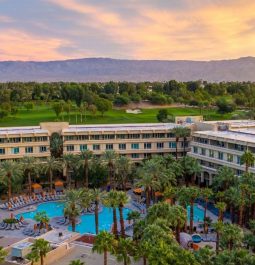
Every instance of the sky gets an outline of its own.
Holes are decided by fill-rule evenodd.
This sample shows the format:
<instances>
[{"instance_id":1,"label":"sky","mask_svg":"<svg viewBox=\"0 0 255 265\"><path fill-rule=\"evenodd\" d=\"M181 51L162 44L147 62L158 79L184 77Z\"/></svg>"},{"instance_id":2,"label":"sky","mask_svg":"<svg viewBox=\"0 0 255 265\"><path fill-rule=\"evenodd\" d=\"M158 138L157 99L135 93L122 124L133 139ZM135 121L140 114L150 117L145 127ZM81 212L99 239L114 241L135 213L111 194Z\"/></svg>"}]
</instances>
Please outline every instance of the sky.
<instances>
[{"instance_id":1,"label":"sky","mask_svg":"<svg viewBox=\"0 0 255 265\"><path fill-rule=\"evenodd\" d=\"M0 61L11 60L31 60L42 61L92 57L106 57L122 59L205 60L213 60L255 56L255 0L250 0L0 0Z\"/></svg>"}]
</instances>

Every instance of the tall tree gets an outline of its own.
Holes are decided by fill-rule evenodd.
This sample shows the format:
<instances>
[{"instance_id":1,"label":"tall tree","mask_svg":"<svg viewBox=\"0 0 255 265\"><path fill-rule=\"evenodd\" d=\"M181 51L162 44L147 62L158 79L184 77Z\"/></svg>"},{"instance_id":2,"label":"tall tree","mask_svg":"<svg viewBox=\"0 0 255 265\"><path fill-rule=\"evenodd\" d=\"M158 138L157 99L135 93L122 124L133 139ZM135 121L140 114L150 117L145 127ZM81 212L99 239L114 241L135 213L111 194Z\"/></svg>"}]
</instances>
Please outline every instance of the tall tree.
<instances>
[{"instance_id":1,"label":"tall tree","mask_svg":"<svg viewBox=\"0 0 255 265\"><path fill-rule=\"evenodd\" d=\"M117 180L120 184L123 190L126 191L127 182L128 182L130 175L132 171L133 165L131 161L128 157L124 156L119 156L116 162L117 172Z\"/></svg>"},{"instance_id":2,"label":"tall tree","mask_svg":"<svg viewBox=\"0 0 255 265\"><path fill-rule=\"evenodd\" d=\"M175 135L176 143L176 161L178 158L178 146L180 138L187 139L188 135L190 135L190 130L188 128L180 126L178 126L174 128L170 131ZM184 144L185 145L186 141L185 139ZM185 147L184 145L184 149L185 150ZM184 153L186 152L184 151Z\"/></svg>"},{"instance_id":3,"label":"tall tree","mask_svg":"<svg viewBox=\"0 0 255 265\"><path fill-rule=\"evenodd\" d=\"M26 173L28 177L28 181L29 193L30 196L32 193L32 185L31 176L34 172L36 174L38 171L39 165L38 161L35 157L29 156L24 156L21 160L22 170L23 168L24 173Z\"/></svg>"},{"instance_id":4,"label":"tall tree","mask_svg":"<svg viewBox=\"0 0 255 265\"><path fill-rule=\"evenodd\" d=\"M22 177L22 168L20 164L14 161L10 160L6 160L0 163L0 182L7 186L8 188L8 202L9 202L12 196L12 187L13 183Z\"/></svg>"},{"instance_id":5,"label":"tall tree","mask_svg":"<svg viewBox=\"0 0 255 265\"><path fill-rule=\"evenodd\" d=\"M98 189L94 189L90 191L91 193L91 200L95 202L95 212L94 210L95 218L95 224L96 234L100 233L99 232L99 206L101 202L102 204L105 194Z\"/></svg>"},{"instance_id":6,"label":"tall tree","mask_svg":"<svg viewBox=\"0 0 255 265\"><path fill-rule=\"evenodd\" d=\"M245 172L248 173L249 167L253 166L255 161L255 157L253 153L247 149L243 154L241 157L241 164L244 164L245 166Z\"/></svg>"},{"instance_id":7,"label":"tall tree","mask_svg":"<svg viewBox=\"0 0 255 265\"><path fill-rule=\"evenodd\" d=\"M95 238L94 245L93 243L92 251L101 254L103 253L104 255L104 265L106 265L108 264L107 255L108 252L113 253L114 253L114 246L115 244L114 235L111 234L105 231L101 231Z\"/></svg>"},{"instance_id":8,"label":"tall tree","mask_svg":"<svg viewBox=\"0 0 255 265\"><path fill-rule=\"evenodd\" d=\"M53 175L54 171L61 171L63 168L62 164L60 160L56 159L53 157L48 157L45 162L42 166L42 172L49 175L50 189L51 193L53 190Z\"/></svg>"},{"instance_id":9,"label":"tall tree","mask_svg":"<svg viewBox=\"0 0 255 265\"><path fill-rule=\"evenodd\" d=\"M123 209L124 205L128 203L129 202L129 198L126 193L122 191L118 191L117 194L117 199L119 204L118 209L119 207L120 224L121 230L121 235L124 239L125 237L125 229L123 213Z\"/></svg>"},{"instance_id":10,"label":"tall tree","mask_svg":"<svg viewBox=\"0 0 255 265\"><path fill-rule=\"evenodd\" d=\"M89 184L89 162L91 159L93 155L92 151L88 150L85 150L81 152L80 156L81 158L84 162L83 166L84 170L84 179L85 187L88 188Z\"/></svg>"},{"instance_id":11,"label":"tall tree","mask_svg":"<svg viewBox=\"0 0 255 265\"><path fill-rule=\"evenodd\" d=\"M109 179L110 186L111 188L113 184L114 189L116 188L115 171L115 164L117 157L117 153L115 151L111 150L108 150L104 152L103 156L103 160L107 163L109 174Z\"/></svg>"},{"instance_id":12,"label":"tall tree","mask_svg":"<svg viewBox=\"0 0 255 265\"><path fill-rule=\"evenodd\" d=\"M212 197L213 193L211 189L209 188L205 188L201 190L201 196L203 199L205 203L204 208L204 233L206 233L206 228L207 212L208 202L211 197Z\"/></svg>"},{"instance_id":13,"label":"tall tree","mask_svg":"<svg viewBox=\"0 0 255 265\"><path fill-rule=\"evenodd\" d=\"M32 252L38 253L40 257L40 264L43 265L44 265L44 258L45 258L47 253L49 252L51 248L50 247L50 243L47 241L43 239L39 239L35 240L35 241L32 246Z\"/></svg>"}]
</instances>

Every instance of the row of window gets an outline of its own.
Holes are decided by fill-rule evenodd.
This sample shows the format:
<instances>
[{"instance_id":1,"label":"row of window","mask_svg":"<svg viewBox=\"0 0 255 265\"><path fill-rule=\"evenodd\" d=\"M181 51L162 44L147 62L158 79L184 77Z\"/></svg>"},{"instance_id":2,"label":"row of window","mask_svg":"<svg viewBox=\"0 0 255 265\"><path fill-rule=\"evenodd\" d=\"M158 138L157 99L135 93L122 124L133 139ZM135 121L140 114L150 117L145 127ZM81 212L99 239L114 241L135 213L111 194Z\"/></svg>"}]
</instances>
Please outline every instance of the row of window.
<instances>
[{"instance_id":1,"label":"row of window","mask_svg":"<svg viewBox=\"0 0 255 265\"><path fill-rule=\"evenodd\" d=\"M131 145L131 149L136 150L140 149L141 148L141 144L137 143L132 143ZM143 145L143 149L151 149L152 147L152 143L144 143ZM97 144L93 144L92 147L93 151L100 150L101 146L102 145ZM119 145L119 150L126 150L128 144L122 143L120 144ZM158 149L162 149L164 148L166 143L161 142L156 144L157 148ZM88 149L88 148L87 144L83 144L81 145L80 146L80 151L83 151ZM169 142L168 145L169 148L176 148L176 142ZM106 144L105 147L106 150L113 150L113 144ZM67 145L66 148L67 151L74 151L74 145Z\"/></svg>"},{"instance_id":2,"label":"row of window","mask_svg":"<svg viewBox=\"0 0 255 265\"><path fill-rule=\"evenodd\" d=\"M209 157L214 158L216 158L220 160L224 160L224 153L219 151L216 151L209 149ZM200 153L198 147L194 146L193 148L193 152L196 154L199 154L204 156L208 155L206 153L206 149L204 148L200 148ZM232 154L227 153L226 156L226 161L231 162L231 163L234 162L234 155ZM236 163L240 165L241 163L241 158L240 156L236 156Z\"/></svg>"},{"instance_id":3,"label":"row of window","mask_svg":"<svg viewBox=\"0 0 255 265\"><path fill-rule=\"evenodd\" d=\"M139 139L158 138L173 138L175 137L174 134L170 133L146 133L142 134L111 134L87 135L70 135L64 136L64 140L66 141L79 140L100 140L119 139Z\"/></svg>"},{"instance_id":4,"label":"row of window","mask_svg":"<svg viewBox=\"0 0 255 265\"><path fill-rule=\"evenodd\" d=\"M12 148L11 149L11 154L19 154L20 152L20 148L18 147L14 147ZM32 153L34 152L34 148L32 147L25 147L25 153ZM39 152L42 153L47 151L47 147L45 146L39 146ZM6 148L0 148L0 155L4 155L6 154L5 149Z\"/></svg>"},{"instance_id":5,"label":"row of window","mask_svg":"<svg viewBox=\"0 0 255 265\"><path fill-rule=\"evenodd\" d=\"M42 136L38 137L21 137L5 138L0 138L0 144L3 143L12 143L29 142L44 142L49 140L48 137L49 136Z\"/></svg>"}]
</instances>

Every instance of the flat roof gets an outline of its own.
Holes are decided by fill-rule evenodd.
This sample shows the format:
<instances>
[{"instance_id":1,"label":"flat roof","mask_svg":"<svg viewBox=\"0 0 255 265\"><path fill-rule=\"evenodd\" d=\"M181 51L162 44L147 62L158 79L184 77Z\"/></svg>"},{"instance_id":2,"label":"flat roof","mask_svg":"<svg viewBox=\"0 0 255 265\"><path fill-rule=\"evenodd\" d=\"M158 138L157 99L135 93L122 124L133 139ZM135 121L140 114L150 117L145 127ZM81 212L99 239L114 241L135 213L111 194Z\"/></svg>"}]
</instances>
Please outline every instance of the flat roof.
<instances>
[{"instance_id":1,"label":"flat roof","mask_svg":"<svg viewBox=\"0 0 255 265\"><path fill-rule=\"evenodd\" d=\"M208 137L209 136L226 140L240 141L250 143L255 143L255 130L251 131L250 133L248 129L247 130L239 131L228 130L224 131L197 131L192 134L196 136L197 134Z\"/></svg>"},{"instance_id":2,"label":"flat roof","mask_svg":"<svg viewBox=\"0 0 255 265\"><path fill-rule=\"evenodd\" d=\"M40 126L36 126L32 127L1 127L0 130L0 135L8 135L25 134L32 134L36 133L37 134L41 133L44 134L48 134L48 130L42 129L41 130Z\"/></svg>"},{"instance_id":3,"label":"flat roof","mask_svg":"<svg viewBox=\"0 0 255 265\"><path fill-rule=\"evenodd\" d=\"M13 248L22 250L23 249L30 247L33 243L26 241L18 243L14 245L13 244Z\"/></svg>"},{"instance_id":4,"label":"flat roof","mask_svg":"<svg viewBox=\"0 0 255 265\"><path fill-rule=\"evenodd\" d=\"M87 132L91 131L95 132L106 131L127 131L148 130L168 130L172 129L176 127L186 127L183 125L181 125L173 123L147 123L143 124L141 123L139 124L115 124L87 125L70 125L68 129L63 129L62 133L82 132Z\"/></svg>"}]
</instances>

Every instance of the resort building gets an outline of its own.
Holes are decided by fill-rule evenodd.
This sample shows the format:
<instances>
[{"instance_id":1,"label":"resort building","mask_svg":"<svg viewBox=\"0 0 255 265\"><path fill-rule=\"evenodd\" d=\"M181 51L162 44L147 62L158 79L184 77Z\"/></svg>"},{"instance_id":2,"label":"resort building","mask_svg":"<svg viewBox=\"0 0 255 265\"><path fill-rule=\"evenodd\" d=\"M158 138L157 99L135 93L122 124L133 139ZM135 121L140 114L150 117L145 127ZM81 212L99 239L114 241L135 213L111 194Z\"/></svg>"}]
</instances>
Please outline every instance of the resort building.
<instances>
[{"instance_id":1,"label":"resort building","mask_svg":"<svg viewBox=\"0 0 255 265\"><path fill-rule=\"evenodd\" d=\"M197 177L197 183L203 185L207 186L212 184L212 180L218 168L222 166L226 166L232 168L237 175L241 175L245 171L245 166L241 164L241 156L247 149L254 153L255 153L255 121L249 120L235 120L233 121L222 121L200 122L195 124L195 126L191 143L191 150L188 154L198 160L202 166L203 170L202 175ZM255 168L254 166L249 169L250 172L255 173Z\"/></svg>"},{"instance_id":2,"label":"resort building","mask_svg":"<svg viewBox=\"0 0 255 265\"><path fill-rule=\"evenodd\" d=\"M52 133L57 133L63 138L63 153L69 153L78 154L82 151L87 150L91 150L95 155L100 156L107 150L113 150L121 155L126 156L135 161L140 161L150 157L155 154L162 155L171 154L175 155L176 149L176 140L175 135L170 131L177 126L192 126L190 125L177 125L173 123L134 124L100 125L70 125L65 122L51 122L49 123L41 123L40 126L30 127L18 127L0 128L0 160L13 159L18 159L26 155L37 157L43 159L50 156L50 141ZM189 146L190 138L185 139L181 138L177 144L178 156L182 155L184 151L189 151Z\"/></svg>"}]
</instances>

